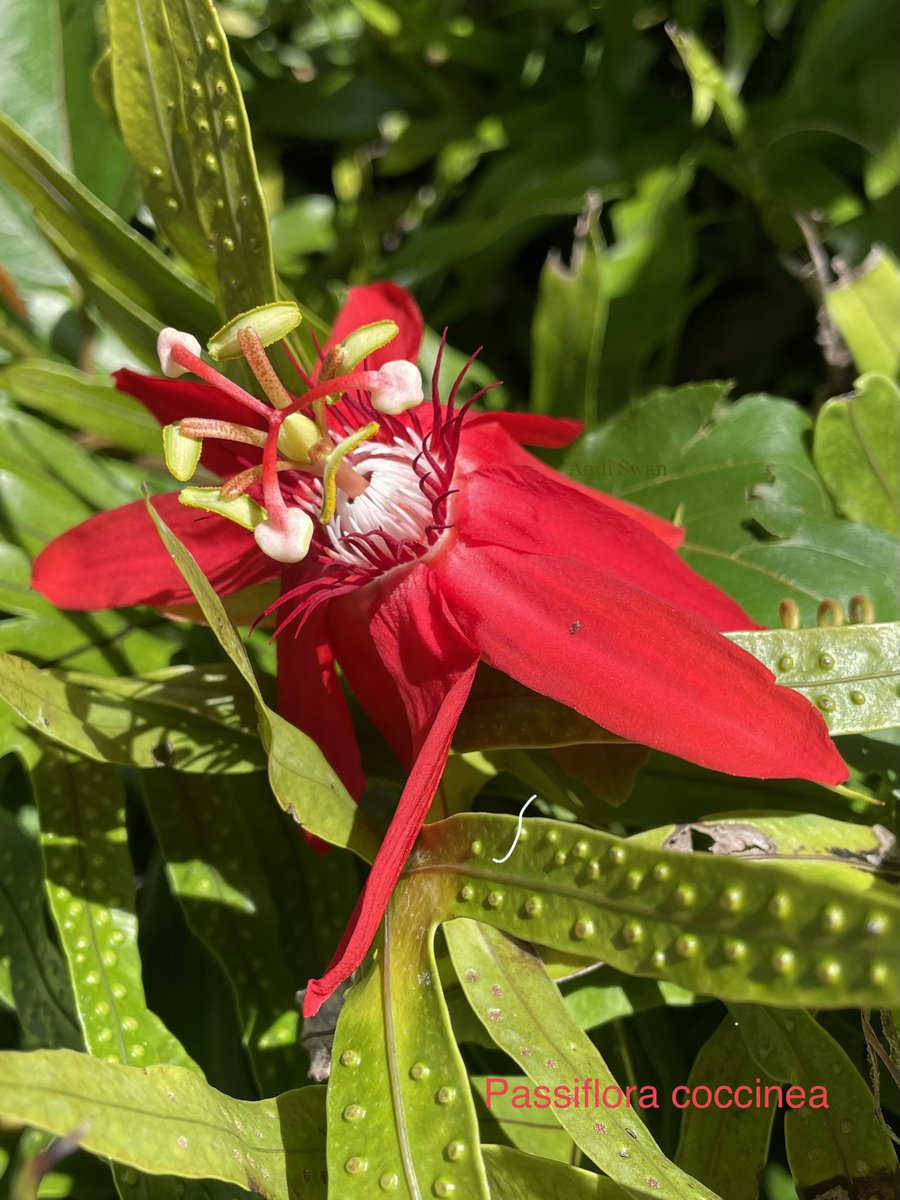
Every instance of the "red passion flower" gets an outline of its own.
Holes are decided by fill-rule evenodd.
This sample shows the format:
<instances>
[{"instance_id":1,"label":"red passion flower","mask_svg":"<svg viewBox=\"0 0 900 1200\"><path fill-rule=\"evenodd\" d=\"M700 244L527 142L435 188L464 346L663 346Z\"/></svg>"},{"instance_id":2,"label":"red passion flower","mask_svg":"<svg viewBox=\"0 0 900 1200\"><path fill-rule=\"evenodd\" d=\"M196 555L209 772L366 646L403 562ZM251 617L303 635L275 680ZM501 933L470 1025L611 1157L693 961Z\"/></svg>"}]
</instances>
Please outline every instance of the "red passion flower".
<instances>
[{"instance_id":1,"label":"red passion flower","mask_svg":"<svg viewBox=\"0 0 900 1200\"><path fill-rule=\"evenodd\" d=\"M358 752L335 664L410 774L343 941L322 978L309 982L303 1011L310 1016L363 961L436 791L457 722L481 660L628 739L729 774L840 783L848 774L818 711L797 693L779 686L766 668L720 633L755 626L738 605L691 570L675 553L682 533L662 519L564 478L527 452L522 445L562 447L579 433L578 423L510 412L479 412L456 401L462 375L441 401L437 366L428 404L416 368L423 323L413 298L392 284L352 288L313 375L298 370L304 388L296 398L281 386L253 329L239 333L240 347L271 403L253 398L201 360L195 339L166 330L159 340L164 373L191 371L208 382L154 378L122 370L116 386L140 400L162 422L177 477L189 479L198 460L226 481L218 488L190 488L156 497L153 503L222 595L280 577L282 593L276 602L279 711L314 739L357 799L364 787ZM91 609L140 604L172 609L193 599L139 502L95 516L52 542L35 561L33 586L62 608Z\"/></svg>"}]
</instances>

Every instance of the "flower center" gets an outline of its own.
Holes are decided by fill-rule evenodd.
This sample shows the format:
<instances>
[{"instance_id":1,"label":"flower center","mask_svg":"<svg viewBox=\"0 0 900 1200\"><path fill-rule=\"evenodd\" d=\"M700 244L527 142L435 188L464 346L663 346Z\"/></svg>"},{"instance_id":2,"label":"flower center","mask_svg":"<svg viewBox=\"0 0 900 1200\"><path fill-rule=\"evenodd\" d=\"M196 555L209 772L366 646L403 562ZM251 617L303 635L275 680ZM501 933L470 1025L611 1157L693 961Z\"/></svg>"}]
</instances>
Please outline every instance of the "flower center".
<instances>
[{"instance_id":1,"label":"flower center","mask_svg":"<svg viewBox=\"0 0 900 1200\"><path fill-rule=\"evenodd\" d=\"M389 443L365 442L351 455L353 469L368 481L368 487L355 498L342 491L338 493L334 516L324 529L334 558L349 565L367 566L371 559L359 548L359 540L380 533L399 543L415 543L424 548L428 547L428 530L433 524L433 506L422 490L414 464L422 453L422 437L409 430L405 437L397 437Z\"/></svg>"},{"instance_id":2,"label":"flower center","mask_svg":"<svg viewBox=\"0 0 900 1200\"><path fill-rule=\"evenodd\" d=\"M379 322L356 331L324 358L318 382L294 363L307 389L301 397L291 396L275 373L252 319L284 328L284 319L299 321L280 304L244 314L215 335L210 347L243 355L270 403L268 407L201 360L197 340L169 328L159 335L160 364L165 374L174 377L189 370L206 380L266 425L265 429L224 421L186 418L163 430L167 464L175 477L186 482L197 469L203 437L214 437L263 449L261 464L242 471L218 488L185 488L179 497L183 503L222 515L251 530L262 552L279 562L296 563L306 557L313 542L315 509L331 553L348 562L373 563L357 549L358 539L380 531L387 550L391 543L424 543L432 508L419 489L414 463L422 448L421 438L381 444L372 440L380 431L379 421L360 422L357 417L379 413L389 422L423 400L421 378L414 364L404 361L387 362L378 370L358 369L365 356L384 345L399 332L393 322ZM327 409L349 392L357 396L349 411L329 420ZM279 476L289 471L294 477L289 481L293 504L287 502ZM300 411L302 407L313 413L313 420ZM261 491L262 504L250 492Z\"/></svg>"}]
</instances>

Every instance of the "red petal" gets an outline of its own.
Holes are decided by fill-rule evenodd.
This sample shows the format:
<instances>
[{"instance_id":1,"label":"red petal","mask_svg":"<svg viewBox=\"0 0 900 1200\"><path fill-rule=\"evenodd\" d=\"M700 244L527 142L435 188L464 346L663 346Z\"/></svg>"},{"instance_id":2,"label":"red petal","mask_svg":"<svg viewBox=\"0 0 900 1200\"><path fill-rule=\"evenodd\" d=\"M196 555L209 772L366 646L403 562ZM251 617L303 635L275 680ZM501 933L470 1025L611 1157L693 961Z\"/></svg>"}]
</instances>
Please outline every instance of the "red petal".
<instances>
[{"instance_id":1,"label":"red petal","mask_svg":"<svg viewBox=\"0 0 900 1200\"><path fill-rule=\"evenodd\" d=\"M358 801L365 785L358 748L345 698L335 671L334 660L326 629L323 605L317 609L304 625L298 637L293 637L290 627L277 639L277 649L279 713L314 740L353 797Z\"/></svg>"},{"instance_id":2,"label":"red petal","mask_svg":"<svg viewBox=\"0 0 900 1200\"><path fill-rule=\"evenodd\" d=\"M818 711L798 693L777 685L772 674L754 658L692 616L602 570L571 560L487 545L475 547L459 543L432 563L445 595L464 628L477 640L487 661L529 687L566 704L623 737L729 774L766 778L805 778L828 784L839 784L849 775Z\"/></svg>"},{"instance_id":3,"label":"red petal","mask_svg":"<svg viewBox=\"0 0 900 1200\"><path fill-rule=\"evenodd\" d=\"M466 542L496 542L518 550L559 556L588 564L712 624L719 630L753 629L758 627L734 601L691 569L669 546L639 523L599 502L597 492L590 504L561 477L527 468L483 467L466 476L465 486L452 513Z\"/></svg>"},{"instance_id":4,"label":"red petal","mask_svg":"<svg viewBox=\"0 0 900 1200\"><path fill-rule=\"evenodd\" d=\"M351 921L332 962L321 978L309 982L304 1002L304 1016L310 1017L364 959L436 792L459 714L469 693L478 660L478 651L461 633L441 594L435 579L428 567L416 567L379 599L371 614L370 635L405 702L416 758L389 829L379 851ZM378 719L378 687L365 703L377 702L369 711Z\"/></svg>"},{"instance_id":5,"label":"red petal","mask_svg":"<svg viewBox=\"0 0 900 1200\"><path fill-rule=\"evenodd\" d=\"M533 413L509 411L475 413L468 422L473 426L491 423L495 424L517 442L526 445L550 448L563 448L572 443L582 432L584 427L582 422L567 418L557 418Z\"/></svg>"},{"instance_id":6,"label":"red petal","mask_svg":"<svg viewBox=\"0 0 900 1200\"><path fill-rule=\"evenodd\" d=\"M418 359L423 333L423 319L418 306L412 296L402 288L389 281L349 288L348 296L335 321L325 347L326 351L341 341L357 328L381 320L393 320L399 326L399 332L395 339L368 357L367 364L370 369L376 369L387 362L404 359L415 363Z\"/></svg>"},{"instance_id":7,"label":"red petal","mask_svg":"<svg viewBox=\"0 0 900 1200\"><path fill-rule=\"evenodd\" d=\"M684 539L684 530L657 515L610 494L599 491L561 474L529 453L507 434L505 425L481 423L480 415L470 423L477 428L470 433L468 425L463 435L462 460L485 465L502 464L526 467L588 499L594 506L598 503L626 515L648 530L672 549L678 549Z\"/></svg>"},{"instance_id":8,"label":"red petal","mask_svg":"<svg viewBox=\"0 0 900 1200\"><path fill-rule=\"evenodd\" d=\"M113 375L117 388L139 400L154 415L161 425L167 425L187 416L228 421L263 429L265 425L253 412L243 409L234 401L206 383L144 375L123 368ZM261 451L257 448L237 443L205 439L201 459L204 466L225 478L261 461Z\"/></svg>"},{"instance_id":9,"label":"red petal","mask_svg":"<svg viewBox=\"0 0 900 1200\"><path fill-rule=\"evenodd\" d=\"M193 596L158 535L142 500L95 516L53 540L35 559L31 585L60 608L86 611L139 604L166 607L193 602ZM277 565L259 551L251 535L227 520L181 506L176 492L154 497L154 506L178 538L186 545L217 592L227 594L277 576Z\"/></svg>"}]
</instances>

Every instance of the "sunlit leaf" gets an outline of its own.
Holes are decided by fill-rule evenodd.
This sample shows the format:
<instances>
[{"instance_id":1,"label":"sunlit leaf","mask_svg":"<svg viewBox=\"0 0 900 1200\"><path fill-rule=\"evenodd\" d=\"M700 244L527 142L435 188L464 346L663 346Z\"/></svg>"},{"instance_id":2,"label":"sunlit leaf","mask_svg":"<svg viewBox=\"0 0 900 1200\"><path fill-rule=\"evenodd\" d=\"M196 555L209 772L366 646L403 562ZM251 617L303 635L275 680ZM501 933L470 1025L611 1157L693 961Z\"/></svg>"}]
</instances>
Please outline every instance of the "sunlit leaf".
<instances>
[{"instance_id":1,"label":"sunlit leaf","mask_svg":"<svg viewBox=\"0 0 900 1200\"><path fill-rule=\"evenodd\" d=\"M124 1166L121 1179L137 1181L137 1171L183 1178L221 1180L273 1200L291 1200L297 1193L311 1200L325 1200L324 1142L324 1088L308 1087L272 1099L255 1102L235 1100L210 1087L197 1074L177 1066L152 1066L142 1069L103 1062L83 1054L64 1051L0 1054L0 1112L6 1117L63 1135L87 1122L80 1144L89 1150Z\"/></svg>"},{"instance_id":2,"label":"sunlit leaf","mask_svg":"<svg viewBox=\"0 0 900 1200\"><path fill-rule=\"evenodd\" d=\"M371 970L348 995L337 1028L328 1098L329 1128L329 1174L341 1180L346 1199L367 1197L370 1180L378 1180L383 1191L411 1200L431 1194L487 1200L487 1185L480 1159L477 1121L465 1068L455 1043L437 976L433 950L433 929L424 924L409 891L402 886L394 896L385 919L383 939Z\"/></svg>"},{"instance_id":3,"label":"sunlit leaf","mask_svg":"<svg viewBox=\"0 0 900 1200\"><path fill-rule=\"evenodd\" d=\"M769 630L728 634L729 638L759 659L777 676L779 683L797 690L819 708L833 735L867 732L900 726L900 622L889 624L863 624L793 630Z\"/></svg>"},{"instance_id":4,"label":"sunlit leaf","mask_svg":"<svg viewBox=\"0 0 900 1200\"><path fill-rule=\"evenodd\" d=\"M667 1159L651 1136L641 1117L642 1104L649 1109L660 1106L660 1095L634 1087L625 1101L625 1088L620 1088L597 1050L560 1003L556 988L536 954L477 921L454 921L444 930L456 969L471 1005L493 1039L547 1096L548 1107L579 1146L608 1175L632 1195L659 1188L676 1200L686 1197L716 1198ZM577 1080L588 1082L579 1106L550 1105L558 1086L579 1091Z\"/></svg>"},{"instance_id":5,"label":"sunlit leaf","mask_svg":"<svg viewBox=\"0 0 900 1200\"><path fill-rule=\"evenodd\" d=\"M900 532L900 472L895 451L900 443L900 394L896 383L882 375L870 373L857 380L857 392L851 396L831 399L821 408L816 421L813 449L816 465L840 510L851 519L866 522L894 533Z\"/></svg>"},{"instance_id":6,"label":"sunlit leaf","mask_svg":"<svg viewBox=\"0 0 900 1200\"><path fill-rule=\"evenodd\" d=\"M738 1000L758 999L776 1007L814 1004L823 1008L889 1003L898 977L891 933L898 918L890 885L850 866L824 863L811 870L801 861L755 861L711 854L684 854L653 849L586 828L529 817L514 854L502 865L490 860L510 846L517 818L480 814L463 814L424 828L403 878L427 882L430 906L438 921L464 916L478 919L517 937L610 964L630 974L668 980L697 993Z\"/></svg>"}]
</instances>

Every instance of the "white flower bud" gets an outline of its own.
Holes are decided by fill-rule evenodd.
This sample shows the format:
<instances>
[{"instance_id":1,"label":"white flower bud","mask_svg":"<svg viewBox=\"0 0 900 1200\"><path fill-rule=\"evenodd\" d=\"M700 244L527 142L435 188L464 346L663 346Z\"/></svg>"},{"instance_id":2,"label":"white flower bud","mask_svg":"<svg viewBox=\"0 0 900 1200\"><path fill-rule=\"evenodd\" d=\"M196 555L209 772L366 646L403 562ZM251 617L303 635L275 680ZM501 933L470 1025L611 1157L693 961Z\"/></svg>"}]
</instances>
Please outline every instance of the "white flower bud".
<instances>
[{"instance_id":1,"label":"white flower bud","mask_svg":"<svg viewBox=\"0 0 900 1200\"><path fill-rule=\"evenodd\" d=\"M389 415L397 415L420 404L424 399L421 375L415 364L405 360L395 360L385 364L378 369L379 385L371 390L371 405L376 411Z\"/></svg>"},{"instance_id":2,"label":"white flower bud","mask_svg":"<svg viewBox=\"0 0 900 1200\"><path fill-rule=\"evenodd\" d=\"M283 528L276 527L270 518L263 521L254 528L254 537L261 551L276 561L286 563L296 563L306 558L314 531L314 523L308 514L299 508L288 508L284 515Z\"/></svg>"},{"instance_id":3,"label":"white flower bud","mask_svg":"<svg viewBox=\"0 0 900 1200\"><path fill-rule=\"evenodd\" d=\"M187 369L176 362L172 356L173 348L180 346L199 358L202 349L197 339L191 334L167 327L160 332L157 342L157 351L163 375L169 378L176 378L187 373Z\"/></svg>"}]
</instances>

